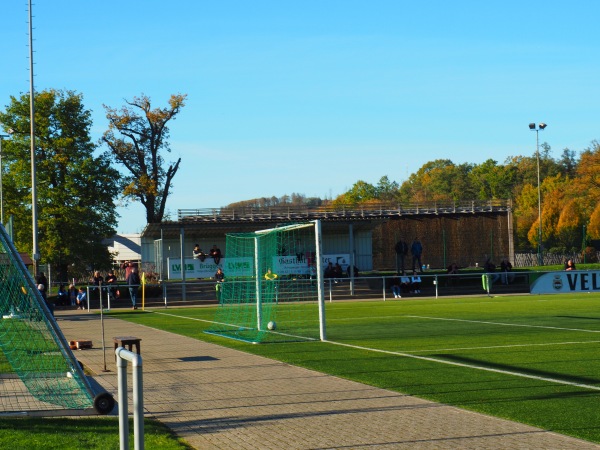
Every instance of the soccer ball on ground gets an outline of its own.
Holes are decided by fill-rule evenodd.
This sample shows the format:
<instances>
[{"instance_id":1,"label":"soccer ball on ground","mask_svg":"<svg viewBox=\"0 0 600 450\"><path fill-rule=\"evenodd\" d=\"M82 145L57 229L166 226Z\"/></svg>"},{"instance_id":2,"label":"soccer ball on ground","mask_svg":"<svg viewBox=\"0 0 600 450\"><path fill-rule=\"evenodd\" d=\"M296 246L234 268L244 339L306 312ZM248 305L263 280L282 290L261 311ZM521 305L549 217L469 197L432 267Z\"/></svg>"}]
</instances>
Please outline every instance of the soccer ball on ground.
<instances>
[{"instance_id":1,"label":"soccer ball on ground","mask_svg":"<svg viewBox=\"0 0 600 450\"><path fill-rule=\"evenodd\" d=\"M269 321L271 322L268 322L267 326L268 330L275 330L276 328L276 323L273 321Z\"/></svg>"}]
</instances>

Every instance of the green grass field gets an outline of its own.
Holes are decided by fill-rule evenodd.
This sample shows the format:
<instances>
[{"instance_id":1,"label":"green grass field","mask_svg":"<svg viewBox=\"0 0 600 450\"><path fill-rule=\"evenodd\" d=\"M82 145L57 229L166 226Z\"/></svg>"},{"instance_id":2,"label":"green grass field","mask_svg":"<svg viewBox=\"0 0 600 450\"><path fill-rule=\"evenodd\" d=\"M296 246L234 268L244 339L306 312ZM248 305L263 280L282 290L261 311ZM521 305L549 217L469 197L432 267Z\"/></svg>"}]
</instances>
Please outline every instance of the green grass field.
<instances>
[{"instance_id":1,"label":"green grass field","mask_svg":"<svg viewBox=\"0 0 600 450\"><path fill-rule=\"evenodd\" d=\"M44 450L52 449L69 450L89 449L98 450L116 450L120 449L118 418L113 417L73 418L12 418L2 417L0 421L0 448L11 449ZM166 426L155 420L144 419L144 434L145 448L161 450L188 450L192 448L177 437ZM129 438L130 448L134 446L133 425L130 420L130 434Z\"/></svg>"},{"instance_id":2,"label":"green grass field","mask_svg":"<svg viewBox=\"0 0 600 450\"><path fill-rule=\"evenodd\" d=\"M136 313L117 313L121 318L353 380L508 419L600 443L600 293L567 295L483 297L326 303L327 342L313 342L253 345L204 333L215 313L215 308L174 308Z\"/></svg>"}]
</instances>

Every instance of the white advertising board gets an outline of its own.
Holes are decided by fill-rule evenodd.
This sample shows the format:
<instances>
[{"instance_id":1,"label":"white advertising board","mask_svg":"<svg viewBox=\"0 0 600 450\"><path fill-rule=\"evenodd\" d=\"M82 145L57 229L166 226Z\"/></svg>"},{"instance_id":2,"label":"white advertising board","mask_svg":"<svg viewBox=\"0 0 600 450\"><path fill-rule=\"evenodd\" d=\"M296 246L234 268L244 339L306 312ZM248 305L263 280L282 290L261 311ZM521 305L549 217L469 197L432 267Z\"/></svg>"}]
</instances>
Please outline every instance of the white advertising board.
<instances>
[{"instance_id":1,"label":"white advertising board","mask_svg":"<svg viewBox=\"0 0 600 450\"><path fill-rule=\"evenodd\" d=\"M185 268L186 278L213 278L219 265L226 276L252 276L254 271L254 262L253 258L245 257L247 258L222 258L218 267L214 262L212 258L207 258L203 261L193 258L185 258ZM306 275L310 274L310 260L307 258L300 260L295 256L273 256L272 271L280 276L291 275ZM333 254L321 256L321 263L323 270L331 261L333 264L339 263L345 272L349 264L349 254ZM168 279L182 279L181 262L180 258L168 258Z\"/></svg>"},{"instance_id":2,"label":"white advertising board","mask_svg":"<svg viewBox=\"0 0 600 450\"><path fill-rule=\"evenodd\" d=\"M532 283L530 293L535 294L562 293L583 292L596 292L600 291L600 271L567 271L563 272L557 272L547 273L542 275Z\"/></svg>"}]
</instances>

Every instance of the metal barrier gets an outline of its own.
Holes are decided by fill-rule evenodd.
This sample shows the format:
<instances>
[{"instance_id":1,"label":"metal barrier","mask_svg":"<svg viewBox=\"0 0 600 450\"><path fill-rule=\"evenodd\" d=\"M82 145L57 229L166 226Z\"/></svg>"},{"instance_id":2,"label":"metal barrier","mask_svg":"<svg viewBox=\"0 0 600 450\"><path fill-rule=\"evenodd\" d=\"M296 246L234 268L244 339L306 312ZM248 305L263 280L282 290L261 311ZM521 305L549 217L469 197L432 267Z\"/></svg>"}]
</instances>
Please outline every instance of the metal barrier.
<instances>
[{"instance_id":1,"label":"metal barrier","mask_svg":"<svg viewBox=\"0 0 600 450\"><path fill-rule=\"evenodd\" d=\"M213 280L195 280L182 282L176 281L157 284L147 284L144 303L146 307L167 307L189 305L216 305L218 301ZM425 271L419 274L422 281L419 293L407 292L402 293L402 298L421 297L434 297L476 295L487 294L487 290L482 285L483 270L473 270L451 275L445 273ZM372 276L329 278L324 280L324 295L326 300L331 301L358 299L371 300L387 300L394 297L391 288L395 275L386 275ZM511 293L529 293L530 278L537 272L514 271L509 273L495 272L490 277L490 292L494 294ZM107 310L131 305L127 297L115 301L108 298L104 289L100 300ZM92 298L88 300L88 308L97 308L98 297L94 297L94 306L90 306ZM129 286L121 283L118 287L125 291ZM138 305L142 306L142 295L138 294ZM96 286L89 286L91 294ZM297 281L304 282L305 278ZM235 283L241 281L229 281Z\"/></svg>"},{"instance_id":2,"label":"metal barrier","mask_svg":"<svg viewBox=\"0 0 600 450\"><path fill-rule=\"evenodd\" d=\"M134 450L144 450L144 418L143 395L142 364L142 359L140 355L127 350L122 347L118 347L115 351L117 361L118 373L118 397L120 449L125 450L129 449L129 434L128 411L127 384L127 361L132 361L133 394L133 404Z\"/></svg>"}]
</instances>

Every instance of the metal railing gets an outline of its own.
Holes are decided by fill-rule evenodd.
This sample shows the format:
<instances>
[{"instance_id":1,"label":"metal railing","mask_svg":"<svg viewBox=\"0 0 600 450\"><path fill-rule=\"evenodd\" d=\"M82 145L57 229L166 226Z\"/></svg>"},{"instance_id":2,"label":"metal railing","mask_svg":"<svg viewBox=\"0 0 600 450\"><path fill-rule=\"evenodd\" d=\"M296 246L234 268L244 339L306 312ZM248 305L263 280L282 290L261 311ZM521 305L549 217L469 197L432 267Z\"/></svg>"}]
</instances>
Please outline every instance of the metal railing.
<instances>
[{"instance_id":1,"label":"metal railing","mask_svg":"<svg viewBox=\"0 0 600 450\"><path fill-rule=\"evenodd\" d=\"M146 307L168 307L186 305L204 305L217 304L216 282L211 280L193 281L175 281L146 285L144 303ZM482 281L483 271L469 271L455 275L428 273L419 274L421 278L420 293L409 290L401 292L402 298L426 298L448 296L483 295L487 293ZM396 276L384 275L363 277L328 279L324 280L324 295L326 301L357 300L393 300L392 285ZM536 272L522 272L517 271L505 273L496 272L491 276L490 293L529 293L530 275ZM111 308L130 306L129 301L121 299L111 303ZM309 280L300 279L296 281L280 280L289 283L305 283ZM138 305L142 305L141 294L138 294Z\"/></svg>"},{"instance_id":2,"label":"metal railing","mask_svg":"<svg viewBox=\"0 0 600 450\"><path fill-rule=\"evenodd\" d=\"M247 206L197 209L178 209L178 221L205 221L209 222L228 221L292 220L367 218L419 215L428 214L434 215L445 214L469 214L487 212L497 212L508 211L511 207L511 200L499 200L477 201L450 202L396 203L371 203L363 205L330 205L324 206L290 205L283 205L267 207L245 207Z\"/></svg>"}]
</instances>

